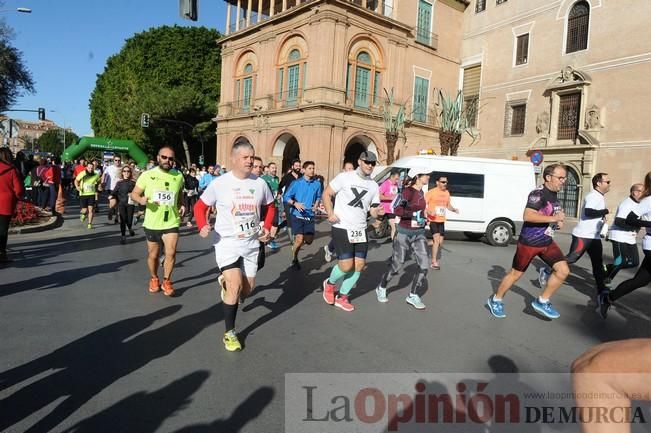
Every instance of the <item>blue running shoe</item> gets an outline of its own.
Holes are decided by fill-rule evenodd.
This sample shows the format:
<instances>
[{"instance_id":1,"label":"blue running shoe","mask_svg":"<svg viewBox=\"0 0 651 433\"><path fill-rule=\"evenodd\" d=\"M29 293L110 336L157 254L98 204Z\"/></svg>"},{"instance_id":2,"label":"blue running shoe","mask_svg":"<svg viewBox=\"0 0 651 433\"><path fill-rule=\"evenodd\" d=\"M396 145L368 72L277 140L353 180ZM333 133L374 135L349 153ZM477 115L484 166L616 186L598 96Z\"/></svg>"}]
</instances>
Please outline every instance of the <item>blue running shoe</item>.
<instances>
[{"instance_id":1,"label":"blue running shoe","mask_svg":"<svg viewBox=\"0 0 651 433\"><path fill-rule=\"evenodd\" d=\"M536 298L530 305L539 313L543 315L548 318L553 319L560 317L560 315L557 310L555 310L550 302L542 303Z\"/></svg>"},{"instance_id":2,"label":"blue running shoe","mask_svg":"<svg viewBox=\"0 0 651 433\"><path fill-rule=\"evenodd\" d=\"M499 318L505 318L506 316L504 312L504 305L502 301L496 301L493 296L492 296L487 299L486 304L490 310L491 314L496 317Z\"/></svg>"},{"instance_id":3,"label":"blue running shoe","mask_svg":"<svg viewBox=\"0 0 651 433\"><path fill-rule=\"evenodd\" d=\"M275 240L272 240L268 242L267 245L271 250L276 250L280 248L278 244L277 244Z\"/></svg>"},{"instance_id":4,"label":"blue running shoe","mask_svg":"<svg viewBox=\"0 0 651 433\"><path fill-rule=\"evenodd\" d=\"M551 273L546 267L542 267L539 271L538 281L540 285L541 288L545 288L548 280Z\"/></svg>"}]
</instances>

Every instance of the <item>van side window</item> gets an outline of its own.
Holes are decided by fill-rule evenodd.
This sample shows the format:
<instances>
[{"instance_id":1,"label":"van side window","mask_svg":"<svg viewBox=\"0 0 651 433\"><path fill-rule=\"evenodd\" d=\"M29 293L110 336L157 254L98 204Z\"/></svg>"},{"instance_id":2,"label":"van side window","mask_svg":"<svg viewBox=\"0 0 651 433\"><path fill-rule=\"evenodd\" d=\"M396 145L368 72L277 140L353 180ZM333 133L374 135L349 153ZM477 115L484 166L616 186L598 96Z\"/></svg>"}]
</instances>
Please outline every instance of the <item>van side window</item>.
<instances>
[{"instance_id":1,"label":"van side window","mask_svg":"<svg viewBox=\"0 0 651 433\"><path fill-rule=\"evenodd\" d=\"M435 171L430 174L429 189L436 188L436 177L440 175L446 176L448 180L448 189L452 197L479 198L484 198L484 175L482 174L459 173L449 172L441 172Z\"/></svg>"}]
</instances>

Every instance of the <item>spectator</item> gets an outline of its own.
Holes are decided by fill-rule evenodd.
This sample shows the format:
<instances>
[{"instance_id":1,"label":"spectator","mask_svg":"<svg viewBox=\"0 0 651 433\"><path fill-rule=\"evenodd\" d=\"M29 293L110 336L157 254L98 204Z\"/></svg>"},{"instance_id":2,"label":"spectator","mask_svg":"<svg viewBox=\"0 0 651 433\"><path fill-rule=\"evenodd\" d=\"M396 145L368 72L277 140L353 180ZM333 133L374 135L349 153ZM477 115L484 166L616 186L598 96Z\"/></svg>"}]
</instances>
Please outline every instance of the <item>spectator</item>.
<instances>
[{"instance_id":1,"label":"spectator","mask_svg":"<svg viewBox=\"0 0 651 433\"><path fill-rule=\"evenodd\" d=\"M199 187L200 191L204 191L212 181L216 179L219 176L218 171L216 174L215 166L210 165L206 174L200 179L199 183Z\"/></svg>"},{"instance_id":2,"label":"spectator","mask_svg":"<svg viewBox=\"0 0 651 433\"><path fill-rule=\"evenodd\" d=\"M13 166L13 160L11 152L8 148L0 148L0 263L5 263L10 261L7 254L7 245L9 224L14 213L18 201L24 194L21 176L17 169Z\"/></svg>"}]
</instances>

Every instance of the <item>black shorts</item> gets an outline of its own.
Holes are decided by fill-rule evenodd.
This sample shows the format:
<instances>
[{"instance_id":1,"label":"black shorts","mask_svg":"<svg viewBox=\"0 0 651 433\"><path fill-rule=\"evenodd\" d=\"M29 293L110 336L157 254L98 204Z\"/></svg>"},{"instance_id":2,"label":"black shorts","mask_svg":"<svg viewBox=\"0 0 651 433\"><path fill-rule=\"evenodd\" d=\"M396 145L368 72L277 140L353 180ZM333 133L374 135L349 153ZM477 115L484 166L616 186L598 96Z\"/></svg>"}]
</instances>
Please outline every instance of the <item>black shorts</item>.
<instances>
[{"instance_id":1,"label":"black shorts","mask_svg":"<svg viewBox=\"0 0 651 433\"><path fill-rule=\"evenodd\" d=\"M90 196L80 196L80 208L82 209L94 206L96 201L94 195Z\"/></svg>"},{"instance_id":2,"label":"black shorts","mask_svg":"<svg viewBox=\"0 0 651 433\"><path fill-rule=\"evenodd\" d=\"M368 251L368 242L358 243L349 243L347 229L332 227L332 239L333 239L338 260L344 260L356 257L357 258L366 259Z\"/></svg>"},{"instance_id":3,"label":"black shorts","mask_svg":"<svg viewBox=\"0 0 651 433\"><path fill-rule=\"evenodd\" d=\"M391 213L386 213L380 218L378 219L382 220L386 220L385 219L391 220L395 218L395 214Z\"/></svg>"},{"instance_id":4,"label":"black shorts","mask_svg":"<svg viewBox=\"0 0 651 433\"><path fill-rule=\"evenodd\" d=\"M179 227L175 227L167 229L159 230L155 230L144 228L145 235L148 242L152 242L161 243L163 235L170 233L179 233Z\"/></svg>"},{"instance_id":5,"label":"black shorts","mask_svg":"<svg viewBox=\"0 0 651 433\"><path fill-rule=\"evenodd\" d=\"M293 235L301 234L309 236L315 234L315 221L296 217L292 217L291 222L291 227Z\"/></svg>"},{"instance_id":6,"label":"black shorts","mask_svg":"<svg viewBox=\"0 0 651 433\"><path fill-rule=\"evenodd\" d=\"M430 222L430 228L432 235L437 234L441 235L439 236L444 236L445 232L445 223L443 222Z\"/></svg>"}]
</instances>

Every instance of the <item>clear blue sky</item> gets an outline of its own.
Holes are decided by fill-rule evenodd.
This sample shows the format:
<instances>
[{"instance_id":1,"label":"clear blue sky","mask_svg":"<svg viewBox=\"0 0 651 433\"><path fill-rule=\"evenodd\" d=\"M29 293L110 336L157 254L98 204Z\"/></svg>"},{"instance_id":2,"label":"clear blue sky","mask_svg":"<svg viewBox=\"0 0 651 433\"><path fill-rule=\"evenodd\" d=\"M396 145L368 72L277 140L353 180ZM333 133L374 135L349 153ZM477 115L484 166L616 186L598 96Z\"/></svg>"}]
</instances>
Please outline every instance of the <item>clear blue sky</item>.
<instances>
[{"instance_id":1,"label":"clear blue sky","mask_svg":"<svg viewBox=\"0 0 651 433\"><path fill-rule=\"evenodd\" d=\"M126 40L136 33L163 25L204 26L224 32L226 3L222 0L199 0L199 20L195 22L179 18L178 0L5 0L3 9L14 9L18 7L32 8L32 14L12 13L2 13L2 17L15 31L14 46L22 51L24 62L31 72L35 83L35 93L18 99L13 109L36 109L43 106L47 111L46 116L61 126L71 127L78 136L91 133L89 103L90 95L95 86L96 75L103 71L108 57L119 52ZM37 120L37 113L7 113L16 118Z\"/></svg>"}]
</instances>

